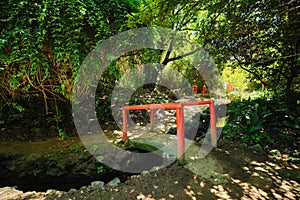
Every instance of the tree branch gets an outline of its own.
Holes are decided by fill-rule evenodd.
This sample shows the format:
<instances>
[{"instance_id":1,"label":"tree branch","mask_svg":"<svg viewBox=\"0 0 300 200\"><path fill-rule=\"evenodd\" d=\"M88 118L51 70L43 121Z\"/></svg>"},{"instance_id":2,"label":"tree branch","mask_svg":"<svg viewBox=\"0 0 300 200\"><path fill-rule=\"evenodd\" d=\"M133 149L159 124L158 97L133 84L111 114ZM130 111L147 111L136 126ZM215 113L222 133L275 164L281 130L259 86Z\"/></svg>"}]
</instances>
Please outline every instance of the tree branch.
<instances>
[{"instance_id":1,"label":"tree branch","mask_svg":"<svg viewBox=\"0 0 300 200\"><path fill-rule=\"evenodd\" d=\"M163 61L165 62L161 64L165 64L165 65L169 62L178 60L191 55L201 50L203 48L201 47L198 48L195 49L195 50L188 53L184 54L183 55L172 58L170 58L166 60Z\"/></svg>"}]
</instances>

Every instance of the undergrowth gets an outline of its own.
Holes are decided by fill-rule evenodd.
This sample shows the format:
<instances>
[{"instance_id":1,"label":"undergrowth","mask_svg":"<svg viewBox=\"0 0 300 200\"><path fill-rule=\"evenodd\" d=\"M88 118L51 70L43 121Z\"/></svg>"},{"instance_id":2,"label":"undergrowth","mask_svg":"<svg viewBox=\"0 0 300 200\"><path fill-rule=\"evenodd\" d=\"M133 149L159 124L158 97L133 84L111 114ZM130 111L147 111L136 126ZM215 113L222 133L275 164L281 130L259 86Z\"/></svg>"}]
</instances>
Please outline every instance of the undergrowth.
<instances>
[{"instance_id":1,"label":"undergrowth","mask_svg":"<svg viewBox=\"0 0 300 200\"><path fill-rule=\"evenodd\" d=\"M227 108L228 119L223 132L223 137L241 141L250 145L253 144L258 144L271 145L275 143L288 143L294 141L298 135L294 134L300 131L300 103L297 97L299 95L294 95L294 99L287 99L286 97L278 95L273 95L270 99L265 96L255 99L248 98L247 100L240 99L236 99L231 102Z\"/></svg>"}]
</instances>

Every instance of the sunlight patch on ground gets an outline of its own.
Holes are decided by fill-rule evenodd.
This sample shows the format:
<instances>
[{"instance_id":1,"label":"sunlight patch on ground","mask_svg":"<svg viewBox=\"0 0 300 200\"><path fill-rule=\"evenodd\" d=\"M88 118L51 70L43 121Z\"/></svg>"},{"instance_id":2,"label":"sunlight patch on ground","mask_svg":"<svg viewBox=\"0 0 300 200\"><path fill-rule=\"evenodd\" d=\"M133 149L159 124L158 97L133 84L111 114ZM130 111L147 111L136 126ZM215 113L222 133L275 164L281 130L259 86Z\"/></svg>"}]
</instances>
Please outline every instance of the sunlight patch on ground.
<instances>
[{"instance_id":1,"label":"sunlight patch on ground","mask_svg":"<svg viewBox=\"0 0 300 200\"><path fill-rule=\"evenodd\" d=\"M148 195L146 196L142 194L140 194L137 196L137 200L156 200L153 198L151 198L151 195Z\"/></svg>"},{"instance_id":2,"label":"sunlight patch on ground","mask_svg":"<svg viewBox=\"0 0 300 200\"><path fill-rule=\"evenodd\" d=\"M244 196L240 199L274 199L272 198L281 199L290 199L294 200L299 199L300 189L300 185L297 181L293 180L284 180L280 175L280 170L282 174L283 173L288 173L288 168L282 167L275 163L268 161L264 163L254 161L251 162L251 167L244 166L243 169L251 174L251 176L248 182L243 181L237 179L231 178L232 183L240 186L243 190ZM261 182L265 182L266 186L267 186L265 190L259 189L255 184L257 181ZM218 192L214 190L214 192L218 197ZM255 182L255 178L258 178ZM249 183L250 182L254 184Z\"/></svg>"},{"instance_id":3,"label":"sunlight patch on ground","mask_svg":"<svg viewBox=\"0 0 300 200\"><path fill-rule=\"evenodd\" d=\"M191 197L192 200L197 200L196 196L194 195L196 195L194 191L193 191L191 186L188 185L184 190L186 194L190 197Z\"/></svg>"},{"instance_id":4,"label":"sunlight patch on ground","mask_svg":"<svg viewBox=\"0 0 300 200\"><path fill-rule=\"evenodd\" d=\"M213 186L212 190L211 188L210 191L211 193L215 195L221 199L224 199L229 200L233 198L227 193L229 192L225 190L222 185L216 185L218 186Z\"/></svg>"},{"instance_id":5,"label":"sunlight patch on ground","mask_svg":"<svg viewBox=\"0 0 300 200\"><path fill-rule=\"evenodd\" d=\"M270 196L269 198L268 193L263 190L256 187L257 186L252 185L249 183L240 181L240 180L232 178L232 183L234 183L240 186L243 190L244 196L240 199L244 199L245 200L250 198L253 199L270 199Z\"/></svg>"}]
</instances>

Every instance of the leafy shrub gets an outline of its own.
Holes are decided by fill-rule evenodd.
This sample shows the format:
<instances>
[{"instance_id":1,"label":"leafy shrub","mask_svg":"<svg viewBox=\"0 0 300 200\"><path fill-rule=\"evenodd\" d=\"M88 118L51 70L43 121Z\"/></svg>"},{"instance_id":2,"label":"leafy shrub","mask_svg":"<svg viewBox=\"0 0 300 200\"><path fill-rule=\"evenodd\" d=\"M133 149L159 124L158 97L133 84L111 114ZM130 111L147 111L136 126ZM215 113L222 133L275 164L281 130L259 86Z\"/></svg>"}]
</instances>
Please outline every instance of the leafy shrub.
<instances>
[{"instance_id":1,"label":"leafy shrub","mask_svg":"<svg viewBox=\"0 0 300 200\"><path fill-rule=\"evenodd\" d=\"M126 29L124 25L127 19L127 15L133 11L135 6L131 1L119 0L90 0L86 1L64 0L30 0L26 1L16 0L14 1L6 1L0 2L0 6L5 12L0 12L0 112L0 126L10 127L14 124L20 124L35 128L40 124L43 126L54 126L60 137L64 138L66 136L65 129L61 129L61 124L72 124L70 105L71 96L75 78L82 61L95 46L105 39ZM39 103L31 111L32 98L39 99ZM67 102L66 104L58 107L50 104L57 102ZM33 121L29 119L36 117ZM29 135L24 130L24 134Z\"/></svg>"},{"instance_id":2,"label":"leafy shrub","mask_svg":"<svg viewBox=\"0 0 300 200\"><path fill-rule=\"evenodd\" d=\"M284 102L284 98L281 96L273 96L269 101L265 96L260 98L252 100L253 99L243 100L237 99L232 102L229 106L227 110L228 117L228 121L225 127L224 132L224 137L229 138L233 138L250 144L263 142L264 143L274 143L275 136L268 133L268 129L269 130L276 128L282 128L299 129L300 116L300 112L293 110L296 108L291 108ZM283 137L287 139L293 137L284 133L279 133L278 136ZM299 103L296 107L299 108Z\"/></svg>"},{"instance_id":3,"label":"leafy shrub","mask_svg":"<svg viewBox=\"0 0 300 200\"><path fill-rule=\"evenodd\" d=\"M125 29L124 24L128 15L133 9L134 5L126 1L118 0L110 0L106 1L102 0L76 1L63 0L45 1L37 0L17 1L0 2L1 8L6 11L0 13L0 69L1 87L0 94L5 92L15 98L26 97L26 95L39 94L45 99L54 98L58 100L70 101L74 80L82 61L93 48L102 41L115 34Z\"/></svg>"}]
</instances>

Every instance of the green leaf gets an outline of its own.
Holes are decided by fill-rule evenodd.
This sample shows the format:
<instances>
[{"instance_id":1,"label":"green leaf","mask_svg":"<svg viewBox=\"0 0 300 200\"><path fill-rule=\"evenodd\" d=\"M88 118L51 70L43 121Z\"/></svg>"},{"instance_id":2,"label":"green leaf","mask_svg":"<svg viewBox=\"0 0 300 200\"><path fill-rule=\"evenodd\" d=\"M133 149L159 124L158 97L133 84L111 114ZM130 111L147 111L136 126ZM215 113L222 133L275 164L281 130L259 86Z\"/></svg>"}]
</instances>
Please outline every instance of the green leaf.
<instances>
[{"instance_id":1,"label":"green leaf","mask_svg":"<svg viewBox=\"0 0 300 200\"><path fill-rule=\"evenodd\" d=\"M254 126L250 128L249 133L252 133L262 129L264 127L260 126Z\"/></svg>"},{"instance_id":2,"label":"green leaf","mask_svg":"<svg viewBox=\"0 0 300 200\"><path fill-rule=\"evenodd\" d=\"M258 118L258 113L256 111L252 111L250 117L250 121L252 125L256 125L260 124L259 117Z\"/></svg>"}]
</instances>

